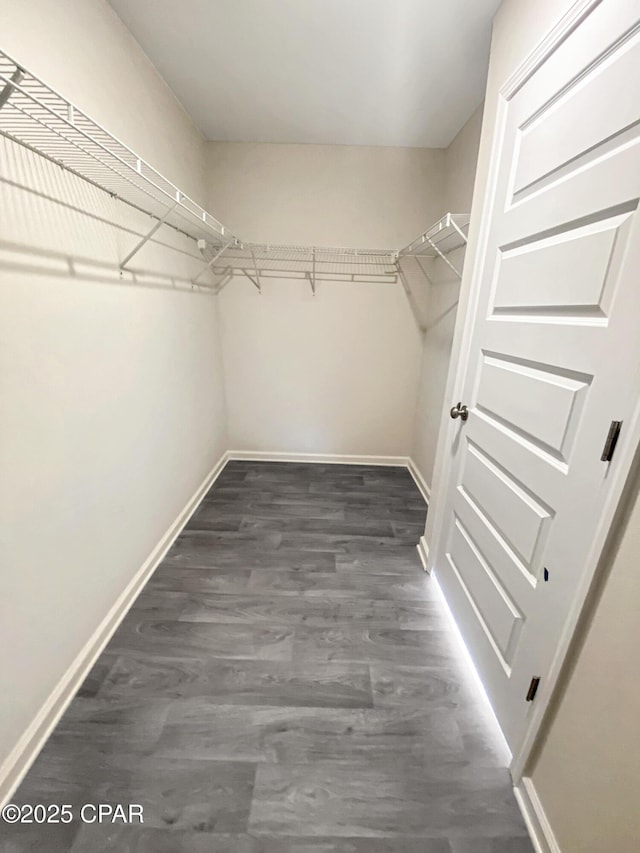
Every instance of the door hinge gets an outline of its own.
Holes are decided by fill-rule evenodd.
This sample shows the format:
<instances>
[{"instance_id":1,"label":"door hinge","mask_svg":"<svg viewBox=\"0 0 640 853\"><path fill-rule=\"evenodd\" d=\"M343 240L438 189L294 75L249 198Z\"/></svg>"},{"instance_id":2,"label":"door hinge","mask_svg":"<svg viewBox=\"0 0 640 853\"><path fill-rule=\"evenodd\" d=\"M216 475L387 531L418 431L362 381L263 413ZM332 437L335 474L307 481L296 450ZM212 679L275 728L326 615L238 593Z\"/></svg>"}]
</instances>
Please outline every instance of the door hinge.
<instances>
[{"instance_id":1,"label":"door hinge","mask_svg":"<svg viewBox=\"0 0 640 853\"><path fill-rule=\"evenodd\" d=\"M528 691L526 695L526 701L529 702L533 701L537 692L541 679L542 678L538 676L534 676L531 680Z\"/></svg>"},{"instance_id":2,"label":"door hinge","mask_svg":"<svg viewBox=\"0 0 640 853\"><path fill-rule=\"evenodd\" d=\"M601 461L605 462L609 462L612 460L621 430L623 421L612 420L611 423L604 446L601 457Z\"/></svg>"}]
</instances>

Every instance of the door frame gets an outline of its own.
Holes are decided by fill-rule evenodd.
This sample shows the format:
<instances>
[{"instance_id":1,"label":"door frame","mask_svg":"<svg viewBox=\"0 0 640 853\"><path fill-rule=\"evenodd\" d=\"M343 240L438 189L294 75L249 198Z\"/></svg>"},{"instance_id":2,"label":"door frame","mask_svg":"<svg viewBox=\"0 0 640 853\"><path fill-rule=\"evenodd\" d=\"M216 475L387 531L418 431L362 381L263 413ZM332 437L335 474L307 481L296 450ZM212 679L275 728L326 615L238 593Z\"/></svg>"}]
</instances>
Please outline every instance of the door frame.
<instances>
[{"instance_id":1,"label":"door frame","mask_svg":"<svg viewBox=\"0 0 640 853\"><path fill-rule=\"evenodd\" d=\"M509 102L552 53L558 48L596 7L607 0L577 0L551 30L499 88L486 188L481 212L476 212L475 218L480 217L472 268L464 275L450 367L446 387L445 404L440 424L430 510L423 546L427 553L426 571L437 573L436 558L448 516L447 497L449 482L454 471L453 460L449 450L453 442L456 423L449 418L447 400L458 399L472 354L471 347L475 316L482 287L482 279L489 248L489 226L496 202L499 166L503 149ZM550 705L556 694L577 626L595 582L599 566L610 532L615 525L623 494L640 442L640 401L625 426L626 441L620 446L608 496L590 546L587 563L560 637L550 668L537 693L532 715L520 748L512 758L510 770L515 787L521 782ZM475 231L473 213L470 227ZM473 248L473 233L470 242Z\"/></svg>"}]
</instances>

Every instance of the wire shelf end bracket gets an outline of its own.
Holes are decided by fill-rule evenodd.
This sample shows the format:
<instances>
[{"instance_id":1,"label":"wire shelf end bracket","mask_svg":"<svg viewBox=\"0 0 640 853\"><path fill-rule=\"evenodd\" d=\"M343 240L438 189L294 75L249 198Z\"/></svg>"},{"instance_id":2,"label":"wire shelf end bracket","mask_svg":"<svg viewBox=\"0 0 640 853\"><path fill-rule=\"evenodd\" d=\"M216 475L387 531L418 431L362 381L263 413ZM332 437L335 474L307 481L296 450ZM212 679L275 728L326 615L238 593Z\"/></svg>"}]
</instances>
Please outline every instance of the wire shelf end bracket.
<instances>
[{"instance_id":1,"label":"wire shelf end bracket","mask_svg":"<svg viewBox=\"0 0 640 853\"><path fill-rule=\"evenodd\" d=\"M23 78L25 72L20 66L16 66L15 70L0 92L0 110L5 105L11 96L15 89L15 84L19 85Z\"/></svg>"},{"instance_id":2,"label":"wire shelf end bracket","mask_svg":"<svg viewBox=\"0 0 640 853\"><path fill-rule=\"evenodd\" d=\"M467 245L467 233L470 219L469 215L448 213L419 237L399 252L399 259L404 257L427 258L440 258L460 279L463 273L446 257L452 252Z\"/></svg>"}]
</instances>

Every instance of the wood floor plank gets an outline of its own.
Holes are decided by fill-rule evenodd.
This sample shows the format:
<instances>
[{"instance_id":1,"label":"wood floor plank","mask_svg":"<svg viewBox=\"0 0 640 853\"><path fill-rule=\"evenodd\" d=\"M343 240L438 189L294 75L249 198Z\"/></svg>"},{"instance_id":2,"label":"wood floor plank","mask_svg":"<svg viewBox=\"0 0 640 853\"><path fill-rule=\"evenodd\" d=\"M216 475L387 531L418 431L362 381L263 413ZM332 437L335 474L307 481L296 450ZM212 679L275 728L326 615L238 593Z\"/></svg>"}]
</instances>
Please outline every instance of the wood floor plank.
<instances>
[{"instance_id":1,"label":"wood floor plank","mask_svg":"<svg viewBox=\"0 0 640 853\"><path fill-rule=\"evenodd\" d=\"M341 663L315 664L284 661L212 659L208 656L181 658L132 652L117 658L99 691L100 698L114 699L145 700L156 698L206 697L208 701L221 704L287 706L304 706L320 708L369 708L373 706L368 665Z\"/></svg>"},{"instance_id":2,"label":"wood floor plank","mask_svg":"<svg viewBox=\"0 0 640 853\"><path fill-rule=\"evenodd\" d=\"M452 840L452 853L533 853L533 847L529 836L525 834L519 834L510 837L488 838L460 838Z\"/></svg>"},{"instance_id":3,"label":"wood floor plank","mask_svg":"<svg viewBox=\"0 0 640 853\"><path fill-rule=\"evenodd\" d=\"M159 584L147 586L141 593L133 604L130 614L142 618L166 621L176 620L190 603L190 596L188 592L164 588Z\"/></svg>"},{"instance_id":4,"label":"wood floor plank","mask_svg":"<svg viewBox=\"0 0 640 853\"><path fill-rule=\"evenodd\" d=\"M237 532L241 527L243 520L243 513L239 511L235 511L230 508L226 508L221 511L218 507L214 507L214 511L208 511L209 505L203 505L196 512L189 521L185 529L186 531L201 530L215 532Z\"/></svg>"},{"instance_id":5,"label":"wood floor plank","mask_svg":"<svg viewBox=\"0 0 640 853\"><path fill-rule=\"evenodd\" d=\"M218 489L230 483L243 483L246 479L248 469L243 469L241 465L234 464L232 465L227 465L219 475L213 488Z\"/></svg>"},{"instance_id":6,"label":"wood floor plank","mask_svg":"<svg viewBox=\"0 0 640 853\"><path fill-rule=\"evenodd\" d=\"M188 699L173 702L169 708L161 737L155 748L155 754L167 757L197 757L226 761L268 762L313 765L386 766L389 762L408 767L422 767L432 762L462 756L463 746L459 731L451 715L444 711L425 712L421 709L352 709L260 706L246 707L221 705L205 699Z\"/></svg>"},{"instance_id":7,"label":"wood floor plank","mask_svg":"<svg viewBox=\"0 0 640 853\"><path fill-rule=\"evenodd\" d=\"M468 708L474 713L477 701L470 691L461 684L455 665L447 666L443 664L429 668L423 666L411 667L400 665L391 665L377 662L370 665L371 682L374 704L377 708L393 706L408 707L415 705L426 708L447 708L451 709Z\"/></svg>"},{"instance_id":8,"label":"wood floor plank","mask_svg":"<svg viewBox=\"0 0 640 853\"><path fill-rule=\"evenodd\" d=\"M336 571L348 574L365 573L369 575L382 575L395 574L406 580L427 581L423 586L423 598L431 596L430 585L425 577L416 549L403 548L387 548L382 553L370 552L351 554L346 553L335 555Z\"/></svg>"},{"instance_id":9,"label":"wood floor plank","mask_svg":"<svg viewBox=\"0 0 640 853\"><path fill-rule=\"evenodd\" d=\"M233 623L247 624L264 622L295 626L304 621L310 624L328 625L335 624L339 617L339 605L329 596L319 597L310 603L297 596L284 596L262 595L253 591L243 595L204 595L192 596L178 618L196 622Z\"/></svg>"},{"instance_id":10,"label":"wood floor plank","mask_svg":"<svg viewBox=\"0 0 640 853\"><path fill-rule=\"evenodd\" d=\"M461 764L435 762L415 773L401 762L373 769L359 766L340 765L258 764L248 829L255 833L278 833L284 835L387 836L438 836L446 832L449 837L513 836L522 833L522 819L510 788L507 769L480 769Z\"/></svg>"},{"instance_id":11,"label":"wood floor plank","mask_svg":"<svg viewBox=\"0 0 640 853\"><path fill-rule=\"evenodd\" d=\"M143 805L144 826L175 830L180 829L202 832L246 832L256 767L252 764L112 753L106 754L96 750L59 750L49 747L41 755L27 777L14 801L18 803L69 803L77 816L83 803L131 803ZM46 824L42 829L40 850L46 850Z\"/></svg>"},{"instance_id":12,"label":"wood floor plank","mask_svg":"<svg viewBox=\"0 0 640 853\"><path fill-rule=\"evenodd\" d=\"M442 628L447 624L439 602L423 602L406 599L390 600L382 598L350 597L335 595L329 590L323 595L278 595L252 592L238 595L201 593L185 595L184 599L176 600L174 613L181 621L231 623L256 623L264 622L295 626L300 624L323 627L334 627L343 623L364 628L402 627L423 630ZM161 597L154 596L152 603L159 612L168 612Z\"/></svg>"},{"instance_id":13,"label":"wood floor plank","mask_svg":"<svg viewBox=\"0 0 640 853\"><path fill-rule=\"evenodd\" d=\"M98 750L103 753L121 753L147 755L153 752L164 728L170 700L163 697L141 703L129 698L109 702L101 698L85 699L78 697L69 707L59 722L48 742L48 747L62 753L66 751L77 753L86 750L90 752Z\"/></svg>"},{"instance_id":14,"label":"wood floor plank","mask_svg":"<svg viewBox=\"0 0 640 853\"><path fill-rule=\"evenodd\" d=\"M345 502L331 499L314 499L304 496L296 498L278 498L270 494L266 499L248 499L242 496L234 500L224 496L217 496L202 504L189 522L188 529L197 529L201 521L216 521L221 514L245 516L261 520L274 519L278 520L299 518L306 519L310 518L344 520L346 512Z\"/></svg>"},{"instance_id":15,"label":"wood floor plank","mask_svg":"<svg viewBox=\"0 0 640 853\"><path fill-rule=\"evenodd\" d=\"M266 550L279 548L282 541L282 535L279 531L267 530L236 530L224 531L202 530L191 530L186 528L173 545L172 550L179 553L185 544L188 550L196 544L207 550L218 548L233 548L240 552L244 549L250 550L255 549Z\"/></svg>"},{"instance_id":16,"label":"wood floor plank","mask_svg":"<svg viewBox=\"0 0 640 853\"><path fill-rule=\"evenodd\" d=\"M414 506L420 502L424 503L416 486L412 483L407 485L403 484L401 489L389 489L389 482L380 486L364 485L351 487L347 484L343 484L339 491L341 498L348 501L362 501L368 499L375 505L376 502L413 502ZM308 487L308 494L312 497L329 496L337 491L333 483L319 479L311 482Z\"/></svg>"},{"instance_id":17,"label":"wood floor plank","mask_svg":"<svg viewBox=\"0 0 640 853\"><path fill-rule=\"evenodd\" d=\"M486 701L481 708L472 701L461 704L455 711L456 722L464 745L465 754L474 765L500 767L508 763L510 759L510 753L507 745L502 736L493 724L493 711Z\"/></svg>"},{"instance_id":18,"label":"wood floor plank","mask_svg":"<svg viewBox=\"0 0 640 853\"><path fill-rule=\"evenodd\" d=\"M238 832L246 829L253 789L255 771L253 766L245 763L211 762L199 758L193 761L183 757L165 759L155 756L141 762L129 770L128 778L118 793L123 801L143 804L145 826L180 828L205 832Z\"/></svg>"},{"instance_id":19,"label":"wood floor plank","mask_svg":"<svg viewBox=\"0 0 640 853\"><path fill-rule=\"evenodd\" d=\"M320 551L332 550L337 554L352 554L364 551L370 551L380 552L381 549L396 548L400 545L406 545L408 550L416 545L418 539L407 540L396 537L395 532L388 535L339 534L315 532L290 532L286 531L282 533L271 532L263 535L280 537L278 545L282 550L293 549L322 550ZM218 534L222 536L231 536L234 534Z\"/></svg>"},{"instance_id":20,"label":"wood floor plank","mask_svg":"<svg viewBox=\"0 0 640 853\"><path fill-rule=\"evenodd\" d=\"M160 651L180 657L186 657L202 654L211 657L264 660L291 660L293 641L293 629L282 626L208 623L179 621L157 621L145 619L135 619L135 615L125 621L115 634L110 643L110 650L121 654L131 651Z\"/></svg>"},{"instance_id":21,"label":"wood floor plank","mask_svg":"<svg viewBox=\"0 0 640 853\"><path fill-rule=\"evenodd\" d=\"M173 699L191 695L198 695L200 689L204 696L207 686L203 673L207 657L181 657L169 654L163 655L157 652L140 652L130 651L117 657L109 673L102 683L97 695L103 699L113 700L126 698L134 702L139 702L157 699Z\"/></svg>"},{"instance_id":22,"label":"wood floor plank","mask_svg":"<svg viewBox=\"0 0 640 853\"><path fill-rule=\"evenodd\" d=\"M260 836L248 834L195 833L182 831L167 832L162 830L131 827L86 827L81 829L71 853L452 853L447 839L397 839L349 838ZM57 847L50 853L58 853Z\"/></svg>"},{"instance_id":23,"label":"wood floor plank","mask_svg":"<svg viewBox=\"0 0 640 853\"><path fill-rule=\"evenodd\" d=\"M417 524L421 526L423 533L426 521L426 508L417 502L402 501L385 503L381 502L373 504L369 501L364 501L360 503L353 501L344 503L344 516L347 521L355 521L371 519L394 521Z\"/></svg>"},{"instance_id":24,"label":"wood floor plank","mask_svg":"<svg viewBox=\"0 0 640 853\"><path fill-rule=\"evenodd\" d=\"M331 594L337 600L342 598L353 599L361 598L370 599L423 601L431 597L431 592L427 591L428 581L425 575L405 577L396 575L375 575L365 572L310 573L285 571L267 573L254 569L248 583L249 590L266 594L281 595L285 594L310 596Z\"/></svg>"},{"instance_id":25,"label":"wood floor plank","mask_svg":"<svg viewBox=\"0 0 640 853\"><path fill-rule=\"evenodd\" d=\"M288 483L292 485L299 484L305 491L309 490L309 478L307 472L287 472L280 470L270 472L256 467L246 474L246 483L251 485L277 482L278 486ZM364 479L362 475L351 473L340 473L326 470L318 473L318 484L321 484L325 492L356 489L364 486Z\"/></svg>"},{"instance_id":26,"label":"wood floor plank","mask_svg":"<svg viewBox=\"0 0 640 853\"><path fill-rule=\"evenodd\" d=\"M452 659L450 647L441 637L442 631L419 631L394 628L372 629L348 626L333 628L305 627L296 628L293 649L294 659L301 661L348 661L374 663L382 662L413 666L432 666L451 665Z\"/></svg>"},{"instance_id":27,"label":"wood floor plank","mask_svg":"<svg viewBox=\"0 0 640 853\"><path fill-rule=\"evenodd\" d=\"M399 541L405 542L407 544L412 544L417 542L424 531L424 520L412 521L407 520L401 521L394 519L390 521L392 528L394 537Z\"/></svg>"},{"instance_id":28,"label":"wood floor plank","mask_svg":"<svg viewBox=\"0 0 640 853\"><path fill-rule=\"evenodd\" d=\"M109 673L117 660L117 655L105 651L97 660L84 680L76 695L81 698L93 698L97 695Z\"/></svg>"},{"instance_id":29,"label":"wood floor plank","mask_svg":"<svg viewBox=\"0 0 640 853\"><path fill-rule=\"evenodd\" d=\"M236 499L240 498L249 500L253 499L268 500L272 498L285 498L305 500L307 497L318 498L318 495L310 495L309 483L291 482L279 482L275 481L271 483L261 481L250 483L237 481L229 483L216 483L212 490L204 497L203 502L225 498ZM323 497L331 498L332 493L328 492Z\"/></svg>"},{"instance_id":30,"label":"wood floor plank","mask_svg":"<svg viewBox=\"0 0 640 853\"><path fill-rule=\"evenodd\" d=\"M325 573L335 571L336 559L335 553L331 550L323 551L319 550L309 551L300 549L274 550L263 550L252 545L246 546L235 544L224 546L218 542L217 547L211 547L206 537L203 539L201 531L184 532L170 551L153 577L159 575L160 569L183 568L209 569L238 571L251 570L265 570L270 568L308 573L318 571Z\"/></svg>"},{"instance_id":31,"label":"wood floor plank","mask_svg":"<svg viewBox=\"0 0 640 853\"><path fill-rule=\"evenodd\" d=\"M42 825L26 824L15 824L8 828L0 827L0 853L38 853L42 851L49 853L68 853L72 848L81 827L77 821L67 824L51 824L47 825L46 846L43 846L44 834Z\"/></svg>"},{"instance_id":32,"label":"wood floor plank","mask_svg":"<svg viewBox=\"0 0 640 853\"><path fill-rule=\"evenodd\" d=\"M392 522L386 519L377 519L347 520L328 517L258 518L248 515L242 520L241 527L243 531L258 531L287 533L302 536L316 533L325 534L330 537L359 536L389 537L396 535Z\"/></svg>"},{"instance_id":33,"label":"wood floor plank","mask_svg":"<svg viewBox=\"0 0 640 853\"><path fill-rule=\"evenodd\" d=\"M153 593L160 591L175 592L179 594L215 592L240 593L248 589L251 576L251 570L227 566L214 569L210 567L196 567L185 565L171 565L165 561L156 570L150 579L142 594Z\"/></svg>"}]
</instances>

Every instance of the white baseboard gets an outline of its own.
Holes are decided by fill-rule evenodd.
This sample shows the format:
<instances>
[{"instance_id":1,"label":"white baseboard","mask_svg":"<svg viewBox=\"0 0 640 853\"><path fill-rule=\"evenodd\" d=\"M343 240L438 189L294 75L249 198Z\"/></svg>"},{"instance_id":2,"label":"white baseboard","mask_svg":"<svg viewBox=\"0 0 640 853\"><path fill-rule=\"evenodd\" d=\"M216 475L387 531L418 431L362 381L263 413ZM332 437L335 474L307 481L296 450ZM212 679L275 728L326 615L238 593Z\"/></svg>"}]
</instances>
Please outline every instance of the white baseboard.
<instances>
[{"instance_id":1,"label":"white baseboard","mask_svg":"<svg viewBox=\"0 0 640 853\"><path fill-rule=\"evenodd\" d=\"M515 796L523 816L534 846L536 853L561 853L561 849L555 837L550 824L547 818L532 781L530 777L523 777L520 782L514 789Z\"/></svg>"},{"instance_id":2,"label":"white baseboard","mask_svg":"<svg viewBox=\"0 0 640 853\"><path fill-rule=\"evenodd\" d=\"M228 454L224 453L218 461L116 601L90 639L79 653L38 713L0 768L0 808L10 798L21 782L49 736L104 648L114 633L155 569L164 557L213 483L222 471L228 460Z\"/></svg>"},{"instance_id":3,"label":"white baseboard","mask_svg":"<svg viewBox=\"0 0 640 853\"><path fill-rule=\"evenodd\" d=\"M227 454L228 460L316 463L329 464L366 465L403 467L409 467L408 456L376 456L332 454L297 453L273 451L259 451L231 450Z\"/></svg>"},{"instance_id":4,"label":"white baseboard","mask_svg":"<svg viewBox=\"0 0 640 853\"><path fill-rule=\"evenodd\" d=\"M427 572L429 549L428 544L423 534L420 539L416 547L423 567L424 571Z\"/></svg>"},{"instance_id":5,"label":"white baseboard","mask_svg":"<svg viewBox=\"0 0 640 853\"><path fill-rule=\"evenodd\" d=\"M414 461L408 456L406 464L408 469L423 497L428 506L430 502L430 489L425 480Z\"/></svg>"}]
</instances>

